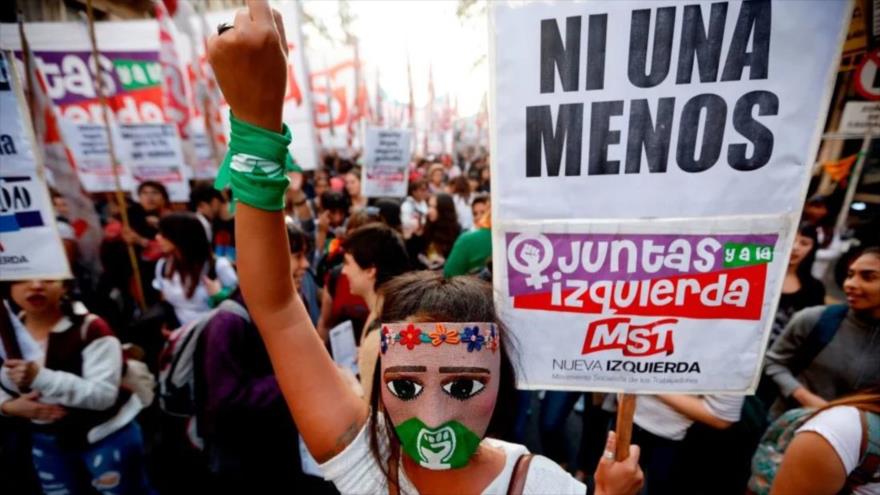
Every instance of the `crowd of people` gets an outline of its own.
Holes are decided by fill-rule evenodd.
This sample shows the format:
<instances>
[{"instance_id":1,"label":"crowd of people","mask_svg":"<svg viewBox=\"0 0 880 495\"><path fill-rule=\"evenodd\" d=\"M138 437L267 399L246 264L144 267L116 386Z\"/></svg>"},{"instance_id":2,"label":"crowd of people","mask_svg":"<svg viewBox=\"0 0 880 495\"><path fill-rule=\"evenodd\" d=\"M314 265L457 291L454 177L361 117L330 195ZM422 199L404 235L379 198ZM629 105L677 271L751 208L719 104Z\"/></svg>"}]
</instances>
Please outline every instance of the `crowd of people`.
<instances>
[{"instance_id":1,"label":"crowd of people","mask_svg":"<svg viewBox=\"0 0 880 495\"><path fill-rule=\"evenodd\" d=\"M346 478L335 487L307 467L315 462L301 445L301 436L285 402L280 380L239 287L240 267L234 237L238 213L231 210L228 195L207 184L194 184L189 205L171 204L161 183L143 182L128 207L129 227L123 227L114 203L96 201L104 215L103 273L95 279L78 267L73 280L6 283L3 294L37 349L23 343L21 359L5 360L0 395L4 441L2 465L10 468L4 482L15 493L50 492L84 482L103 493L188 493L206 489L238 493L259 487L300 486L321 494L356 488L358 480ZM768 345L764 376L758 394L752 397L663 395L638 397L632 443L639 446L646 493L743 493L747 485L756 493L769 493L768 464L779 469L774 493L836 493L871 457L879 440L880 380L880 249L868 247L851 255L843 285L847 303L826 305L825 286L810 274L819 243L816 225L805 219L797 233ZM384 341L381 322L405 318L412 309L394 309L403 297L434 300L441 320L499 321L489 306L483 318L458 316L454 299L491 305L491 295L483 284L491 278L491 213L484 159L471 161L445 156L414 160L406 199L364 199L356 162L327 154L322 169L307 173L293 171L282 215L289 257L249 265L267 291L272 287L261 274L284 269L322 346L309 352L330 352L330 330L350 321L357 348L357 371L337 367L349 391L376 411L381 394L374 382ZM493 436L519 444L538 442L534 447L582 482L599 466L615 407L613 395L550 391L539 393L509 390L504 421L493 422ZM167 383L167 366L177 363L192 367L187 409L179 411ZM800 427L785 456L761 442L762 436L794 424ZM189 358L173 354L189 334L196 338ZM140 277L139 285L124 250L134 245ZM805 480L818 483L835 489L803 492ZM249 238L263 243L268 234L249 231ZM77 249L70 249L71 265L81 267ZM876 479L869 489L855 493L876 493ZM288 357L295 364L302 350ZM827 459L841 460L829 468ZM148 304L139 309L138 296ZM579 415L580 429L571 424Z\"/></svg>"},{"instance_id":2,"label":"crowd of people","mask_svg":"<svg viewBox=\"0 0 880 495\"><path fill-rule=\"evenodd\" d=\"M316 171L289 170L282 179L289 182L277 211L260 208L210 184L194 183L189 204L172 203L162 183L142 182L127 206L127 223L113 198L95 197L103 225L99 275L87 269L73 241L67 252L75 277L70 280L24 280L2 284L7 335L0 379L0 490L4 493L349 493L593 493L602 494L763 493L784 494L880 493L880 249L867 245L846 255L842 280L845 302L834 302L810 270L827 231L807 214L797 232L769 342L762 379L756 395L659 395L638 397L629 460L614 461L614 395L515 389L516 345L494 307L491 285L491 191L487 156L442 155L412 159L407 198L366 198L357 161L328 153ZM343 365L331 335L349 324L356 351L355 366ZM231 105L237 104L219 59L214 69ZM53 199L62 232L68 227L62 195ZM529 458L525 444L543 455Z\"/></svg>"}]
</instances>

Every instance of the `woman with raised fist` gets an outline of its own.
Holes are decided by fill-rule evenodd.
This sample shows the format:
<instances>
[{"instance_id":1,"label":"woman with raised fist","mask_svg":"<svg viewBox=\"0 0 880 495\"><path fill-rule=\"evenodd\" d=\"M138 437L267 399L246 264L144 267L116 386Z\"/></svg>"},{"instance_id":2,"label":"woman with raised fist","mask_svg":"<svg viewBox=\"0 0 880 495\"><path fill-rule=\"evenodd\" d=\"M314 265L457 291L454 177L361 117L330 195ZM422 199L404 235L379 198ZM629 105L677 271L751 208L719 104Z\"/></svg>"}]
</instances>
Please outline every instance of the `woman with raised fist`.
<instances>
[{"instance_id":1,"label":"woman with raised fist","mask_svg":"<svg viewBox=\"0 0 880 495\"><path fill-rule=\"evenodd\" d=\"M338 371L314 329L290 276L283 211L290 132L280 118L286 82L286 43L280 17L264 0L249 0L247 9L237 13L234 26L209 40L208 56L232 112L230 149L218 178L218 187L230 182L237 204L236 238L242 291L270 355L280 386L302 437L324 473L344 493L565 493L634 494L641 486L637 446L625 462L615 462L610 454L600 462L591 491L547 458L529 456L525 447L484 437L507 412L501 403L514 387L509 337L492 304L492 287L470 278L444 280L439 274L421 273L406 274L387 283L380 315L381 339L371 404L366 404ZM613 452L615 440L611 435L607 448Z\"/></svg>"}]
</instances>

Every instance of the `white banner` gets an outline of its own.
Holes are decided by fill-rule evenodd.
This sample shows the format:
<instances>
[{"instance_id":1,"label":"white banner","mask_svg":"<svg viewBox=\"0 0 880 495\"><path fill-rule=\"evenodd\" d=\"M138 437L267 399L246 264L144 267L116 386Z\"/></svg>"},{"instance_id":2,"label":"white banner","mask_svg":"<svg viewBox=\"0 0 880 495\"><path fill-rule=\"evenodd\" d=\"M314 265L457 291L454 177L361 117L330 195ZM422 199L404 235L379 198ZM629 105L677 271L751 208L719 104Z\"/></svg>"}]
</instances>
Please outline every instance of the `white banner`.
<instances>
[{"instance_id":1,"label":"white banner","mask_svg":"<svg viewBox=\"0 0 880 495\"><path fill-rule=\"evenodd\" d=\"M407 197L408 171L412 142L411 131L402 129L389 129L367 128L365 138L364 163L362 180L365 197L398 197L402 198Z\"/></svg>"},{"instance_id":2,"label":"white banner","mask_svg":"<svg viewBox=\"0 0 880 495\"><path fill-rule=\"evenodd\" d=\"M56 227L55 218L40 164L34 149L34 137L22 89L9 64L10 52L1 52L0 57L0 106L3 110L3 117L0 121L0 280L49 279L70 278L70 271L67 258Z\"/></svg>"},{"instance_id":3,"label":"white banner","mask_svg":"<svg viewBox=\"0 0 880 495\"><path fill-rule=\"evenodd\" d=\"M493 245L496 300L524 350L520 387L542 389L612 390L643 393L682 392L747 392L755 385L785 266L829 101L837 60L851 7L850 3L795 0L782 2L704 1L662 5L650 0L629 1L492 3L492 124Z\"/></svg>"},{"instance_id":4,"label":"white banner","mask_svg":"<svg viewBox=\"0 0 880 495\"><path fill-rule=\"evenodd\" d=\"M75 123L68 121L62 121L60 126L64 142L76 168L77 173L84 189L89 193L106 192L112 192L116 190L116 181L110 159L108 139L106 126L101 124L85 123ZM117 169L121 190L131 190L137 186L125 161L119 155L119 139L114 139L118 163Z\"/></svg>"},{"instance_id":5,"label":"white banner","mask_svg":"<svg viewBox=\"0 0 880 495\"><path fill-rule=\"evenodd\" d=\"M167 188L171 202L189 202L190 188L178 131L174 124L123 124L115 128L119 139L114 141L119 144L117 151L120 162L124 163L137 184L146 181L160 182Z\"/></svg>"}]
</instances>

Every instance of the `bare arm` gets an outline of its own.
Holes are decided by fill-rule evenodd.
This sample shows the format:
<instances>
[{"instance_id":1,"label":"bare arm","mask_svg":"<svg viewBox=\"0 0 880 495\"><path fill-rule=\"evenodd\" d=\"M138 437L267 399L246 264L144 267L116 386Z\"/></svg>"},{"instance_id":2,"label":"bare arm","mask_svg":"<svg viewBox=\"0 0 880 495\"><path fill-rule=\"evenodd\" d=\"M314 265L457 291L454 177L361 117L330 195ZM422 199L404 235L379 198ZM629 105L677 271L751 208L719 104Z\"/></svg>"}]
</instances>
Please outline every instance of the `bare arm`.
<instances>
[{"instance_id":1,"label":"bare arm","mask_svg":"<svg viewBox=\"0 0 880 495\"><path fill-rule=\"evenodd\" d=\"M732 425L731 422L720 418L714 415L707 407L703 399L699 397L687 395L677 395L665 394L657 396L660 400L673 409L683 415L695 421L700 422L717 429L725 429Z\"/></svg>"},{"instance_id":2,"label":"bare arm","mask_svg":"<svg viewBox=\"0 0 880 495\"><path fill-rule=\"evenodd\" d=\"M771 495L832 495L840 492L846 480L846 474L845 469L838 455L830 444L820 435L813 432L807 431L797 434L787 448L781 465L778 470L771 489Z\"/></svg>"},{"instance_id":3,"label":"bare arm","mask_svg":"<svg viewBox=\"0 0 880 495\"><path fill-rule=\"evenodd\" d=\"M363 401L355 395L339 373L312 324L304 305L295 291L289 267L289 257L278 254L289 251L282 212L266 212L240 203L237 210L236 241L240 270L241 287L251 313L266 345L284 397L308 448L319 462L327 461L352 441L366 420L367 408ZM335 413L328 415L329 409Z\"/></svg>"},{"instance_id":4,"label":"bare arm","mask_svg":"<svg viewBox=\"0 0 880 495\"><path fill-rule=\"evenodd\" d=\"M289 268L289 249L282 211L265 211L240 202L237 206L236 239L241 287L251 314L264 340L282 392L302 436L311 453L320 462L327 460L343 449L352 441L366 421L367 407L345 382L328 355L309 318L307 311L295 291ZM208 55L219 84L236 117L247 123L276 132L281 130L281 110L286 82L285 40L280 15L269 7L266 0L248 0L248 9L237 12L234 27L220 36L213 36L209 42Z\"/></svg>"}]
</instances>

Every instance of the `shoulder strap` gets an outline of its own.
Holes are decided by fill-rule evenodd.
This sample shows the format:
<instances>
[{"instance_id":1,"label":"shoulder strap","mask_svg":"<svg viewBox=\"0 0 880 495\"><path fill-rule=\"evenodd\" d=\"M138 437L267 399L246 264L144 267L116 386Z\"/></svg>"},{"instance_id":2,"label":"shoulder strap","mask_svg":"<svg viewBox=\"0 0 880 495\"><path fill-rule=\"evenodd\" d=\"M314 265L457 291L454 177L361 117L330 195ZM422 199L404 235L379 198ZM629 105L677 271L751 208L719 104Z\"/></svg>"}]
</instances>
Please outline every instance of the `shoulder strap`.
<instances>
[{"instance_id":1,"label":"shoulder strap","mask_svg":"<svg viewBox=\"0 0 880 495\"><path fill-rule=\"evenodd\" d=\"M82 322L80 326L80 338L81 342L85 342L89 326L99 317L91 313L89 313L83 316Z\"/></svg>"},{"instance_id":2,"label":"shoulder strap","mask_svg":"<svg viewBox=\"0 0 880 495\"><path fill-rule=\"evenodd\" d=\"M794 374L798 374L809 366L812 362L830 342L834 337L837 331L847 315L848 310L848 306L844 304L828 305L823 311L816 323L811 330L802 348L801 359L792 367Z\"/></svg>"},{"instance_id":3,"label":"shoulder strap","mask_svg":"<svg viewBox=\"0 0 880 495\"><path fill-rule=\"evenodd\" d=\"M512 472L507 494L510 495L522 495L525 487L526 480L531 462L534 456L530 453L527 453L520 456L517 460Z\"/></svg>"},{"instance_id":4,"label":"shoulder strap","mask_svg":"<svg viewBox=\"0 0 880 495\"><path fill-rule=\"evenodd\" d=\"M218 311L228 311L240 317L250 324L251 318L247 310L240 304L236 301L232 299L224 299L217 308Z\"/></svg>"},{"instance_id":5,"label":"shoulder strap","mask_svg":"<svg viewBox=\"0 0 880 495\"><path fill-rule=\"evenodd\" d=\"M859 409L859 413L862 430L862 435L860 447L859 463L847 477L845 488L842 493L853 493L855 488L867 484L880 482L880 415Z\"/></svg>"}]
</instances>

